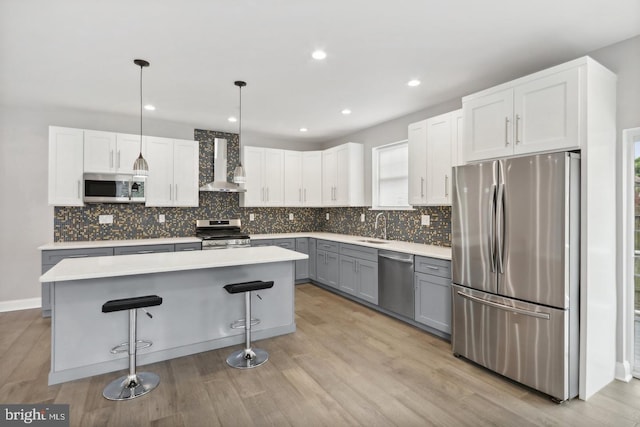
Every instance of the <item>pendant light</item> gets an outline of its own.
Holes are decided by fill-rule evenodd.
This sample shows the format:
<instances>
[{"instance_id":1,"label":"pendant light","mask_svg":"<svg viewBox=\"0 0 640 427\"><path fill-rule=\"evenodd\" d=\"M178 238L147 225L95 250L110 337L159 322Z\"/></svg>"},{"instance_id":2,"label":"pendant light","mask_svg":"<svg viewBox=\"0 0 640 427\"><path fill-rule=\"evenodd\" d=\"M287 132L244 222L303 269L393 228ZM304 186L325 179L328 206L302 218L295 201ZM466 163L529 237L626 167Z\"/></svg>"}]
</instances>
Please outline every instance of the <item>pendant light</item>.
<instances>
[{"instance_id":1,"label":"pendant light","mask_svg":"<svg viewBox=\"0 0 640 427\"><path fill-rule=\"evenodd\" d=\"M239 162L237 166L234 171L233 182L237 184L242 184L246 183L246 174L241 162L242 154L241 126L242 120L242 88L246 86L246 82L242 81L235 81L234 83L239 89L239 130L238 134L239 156Z\"/></svg>"},{"instance_id":2,"label":"pendant light","mask_svg":"<svg viewBox=\"0 0 640 427\"><path fill-rule=\"evenodd\" d=\"M148 67L150 64L148 61L140 59L135 59L133 63L140 67L140 152L139 156L135 161L133 167L133 172L135 177L147 177L149 172L149 168L147 162L144 158L142 154L142 146L143 130L142 125L143 103L143 88L142 71L144 67Z\"/></svg>"}]
</instances>

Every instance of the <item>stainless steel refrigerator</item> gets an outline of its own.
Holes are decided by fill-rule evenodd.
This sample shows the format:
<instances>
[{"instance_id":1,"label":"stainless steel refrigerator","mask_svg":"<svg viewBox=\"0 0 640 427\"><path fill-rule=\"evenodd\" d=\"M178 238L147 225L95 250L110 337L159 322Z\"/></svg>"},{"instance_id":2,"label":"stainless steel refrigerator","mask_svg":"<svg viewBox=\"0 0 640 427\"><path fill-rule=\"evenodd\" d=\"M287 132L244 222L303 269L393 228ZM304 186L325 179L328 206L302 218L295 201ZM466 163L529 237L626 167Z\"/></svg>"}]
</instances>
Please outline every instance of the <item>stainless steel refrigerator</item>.
<instances>
[{"instance_id":1,"label":"stainless steel refrigerator","mask_svg":"<svg viewBox=\"0 0 640 427\"><path fill-rule=\"evenodd\" d=\"M452 236L452 278L453 282L452 341L453 352L507 377L545 393L560 401L572 398L578 394L579 333L579 252L580 160L578 154L563 152L490 161L457 167L453 171Z\"/></svg>"}]
</instances>

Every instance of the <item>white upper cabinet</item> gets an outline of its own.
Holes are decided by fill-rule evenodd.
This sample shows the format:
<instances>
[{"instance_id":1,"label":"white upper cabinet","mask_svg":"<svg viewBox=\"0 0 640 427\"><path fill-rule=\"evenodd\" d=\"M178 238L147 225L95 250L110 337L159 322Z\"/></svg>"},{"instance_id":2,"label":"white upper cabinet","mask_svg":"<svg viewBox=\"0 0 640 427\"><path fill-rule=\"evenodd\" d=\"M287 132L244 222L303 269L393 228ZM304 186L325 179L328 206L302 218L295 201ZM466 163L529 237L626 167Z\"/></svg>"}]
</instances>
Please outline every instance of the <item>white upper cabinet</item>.
<instances>
[{"instance_id":1,"label":"white upper cabinet","mask_svg":"<svg viewBox=\"0 0 640 427\"><path fill-rule=\"evenodd\" d=\"M464 128L463 123L463 109L458 110L454 111L453 110L451 119L452 121L452 141L451 162L452 166L458 166L464 164L463 159L463 155L462 151L463 147L463 134Z\"/></svg>"},{"instance_id":2,"label":"white upper cabinet","mask_svg":"<svg viewBox=\"0 0 640 427\"><path fill-rule=\"evenodd\" d=\"M322 151L310 151L308 152L302 152L302 206L322 206Z\"/></svg>"},{"instance_id":3,"label":"white upper cabinet","mask_svg":"<svg viewBox=\"0 0 640 427\"><path fill-rule=\"evenodd\" d=\"M197 141L178 140L156 137L143 137L147 152L145 157L149 166L149 174L147 178L145 187L146 197L146 206L170 207L187 206L198 206L199 202L198 196L199 156L199 147Z\"/></svg>"},{"instance_id":4,"label":"white upper cabinet","mask_svg":"<svg viewBox=\"0 0 640 427\"><path fill-rule=\"evenodd\" d=\"M140 135L120 134L100 131L86 130L84 134L84 171L92 173L114 173L133 174L133 165L140 151Z\"/></svg>"},{"instance_id":5,"label":"white upper cabinet","mask_svg":"<svg viewBox=\"0 0 640 427\"><path fill-rule=\"evenodd\" d=\"M431 205L451 205L451 157L453 138L453 122L451 112L431 118L427 119L427 172L426 170L427 181L426 204Z\"/></svg>"},{"instance_id":6,"label":"white upper cabinet","mask_svg":"<svg viewBox=\"0 0 640 427\"><path fill-rule=\"evenodd\" d=\"M241 193L240 200L241 206L247 207L254 206L284 206L284 201L285 191L284 184L285 150L273 149L248 146L244 148L244 165L246 169L246 193Z\"/></svg>"},{"instance_id":7,"label":"white upper cabinet","mask_svg":"<svg viewBox=\"0 0 640 427\"><path fill-rule=\"evenodd\" d=\"M364 150L362 144L354 143L351 142L328 149L322 152L322 202L324 206L364 206Z\"/></svg>"},{"instance_id":8,"label":"white upper cabinet","mask_svg":"<svg viewBox=\"0 0 640 427\"><path fill-rule=\"evenodd\" d=\"M426 190L427 186L427 121L422 119L422 121L410 124L408 127L408 147L409 157L408 161L409 187L409 205L422 205L426 204L427 200Z\"/></svg>"},{"instance_id":9,"label":"white upper cabinet","mask_svg":"<svg viewBox=\"0 0 640 427\"><path fill-rule=\"evenodd\" d=\"M303 202L302 185L302 152L288 150L284 150L284 206L301 206Z\"/></svg>"},{"instance_id":10,"label":"white upper cabinet","mask_svg":"<svg viewBox=\"0 0 640 427\"><path fill-rule=\"evenodd\" d=\"M581 58L463 98L464 132L463 159L458 159L459 163L530 153L581 148L581 121L580 112L586 108L586 97L587 85L584 77L589 63L586 58Z\"/></svg>"},{"instance_id":11,"label":"white upper cabinet","mask_svg":"<svg viewBox=\"0 0 640 427\"><path fill-rule=\"evenodd\" d=\"M56 206L83 206L83 156L84 130L49 126L48 178L48 204Z\"/></svg>"}]
</instances>

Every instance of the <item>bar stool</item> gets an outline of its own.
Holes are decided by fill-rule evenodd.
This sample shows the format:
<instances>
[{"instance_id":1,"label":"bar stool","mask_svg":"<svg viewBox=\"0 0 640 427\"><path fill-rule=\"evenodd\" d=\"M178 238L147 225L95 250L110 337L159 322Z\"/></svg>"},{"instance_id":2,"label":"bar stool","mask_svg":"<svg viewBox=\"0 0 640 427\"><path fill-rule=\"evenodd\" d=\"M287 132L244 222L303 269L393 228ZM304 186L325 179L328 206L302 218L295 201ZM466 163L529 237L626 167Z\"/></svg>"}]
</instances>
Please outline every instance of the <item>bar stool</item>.
<instances>
[{"instance_id":1,"label":"bar stool","mask_svg":"<svg viewBox=\"0 0 640 427\"><path fill-rule=\"evenodd\" d=\"M268 353L264 350L256 348L252 350L251 343L251 326L259 324L260 320L251 318L251 292L273 287L274 282L254 281L225 285L224 288L229 294L245 293L245 319L236 321L231 324L231 328L237 329L240 328L245 328L245 348L234 352L226 359L228 365L235 368L242 369L254 368L264 363L268 360Z\"/></svg>"},{"instance_id":2,"label":"bar stool","mask_svg":"<svg viewBox=\"0 0 640 427\"><path fill-rule=\"evenodd\" d=\"M147 295L149 296L134 297L108 301L102 307L102 312L107 313L126 310L129 310L129 340L111 349L111 353L115 354L128 351L129 357L129 374L118 378L107 385L103 391L103 395L106 399L119 401L133 399L143 395L154 389L158 385L160 380L158 375L148 372L136 373L136 364L137 350L149 347L153 344L149 341L137 340L137 309L143 309L148 316L152 318L151 314L144 310L145 307L157 306L162 304L162 298L156 295Z\"/></svg>"}]
</instances>

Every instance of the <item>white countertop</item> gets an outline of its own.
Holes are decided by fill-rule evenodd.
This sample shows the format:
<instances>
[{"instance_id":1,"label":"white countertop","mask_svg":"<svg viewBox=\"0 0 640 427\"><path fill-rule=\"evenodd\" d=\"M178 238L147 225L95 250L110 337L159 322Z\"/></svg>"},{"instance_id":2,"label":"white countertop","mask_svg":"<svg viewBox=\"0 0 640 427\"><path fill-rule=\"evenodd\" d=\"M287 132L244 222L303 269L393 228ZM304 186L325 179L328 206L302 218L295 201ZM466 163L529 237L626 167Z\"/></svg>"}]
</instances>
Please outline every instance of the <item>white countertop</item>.
<instances>
[{"instance_id":1,"label":"white countertop","mask_svg":"<svg viewBox=\"0 0 640 427\"><path fill-rule=\"evenodd\" d=\"M50 282L79 280L178 271L269 263L309 259L307 255L279 247L254 247L246 248L178 252L80 258L72 258L64 259L40 277L40 282Z\"/></svg>"},{"instance_id":2,"label":"white countertop","mask_svg":"<svg viewBox=\"0 0 640 427\"><path fill-rule=\"evenodd\" d=\"M196 237L174 237L170 238L160 238L140 239L118 240L86 241L55 242L42 245L37 249L41 250L75 249L109 247L131 246L146 245L176 244L185 243L197 243L201 242L201 239Z\"/></svg>"},{"instance_id":3,"label":"white countertop","mask_svg":"<svg viewBox=\"0 0 640 427\"><path fill-rule=\"evenodd\" d=\"M451 260L451 248L447 247L407 242L377 239L367 237L323 232L303 232L299 233L254 234L249 237L254 240L278 239L304 237L308 237L358 245L384 250L394 251L435 258ZM388 243L373 243L363 242L360 240L368 240L383 241Z\"/></svg>"}]
</instances>

